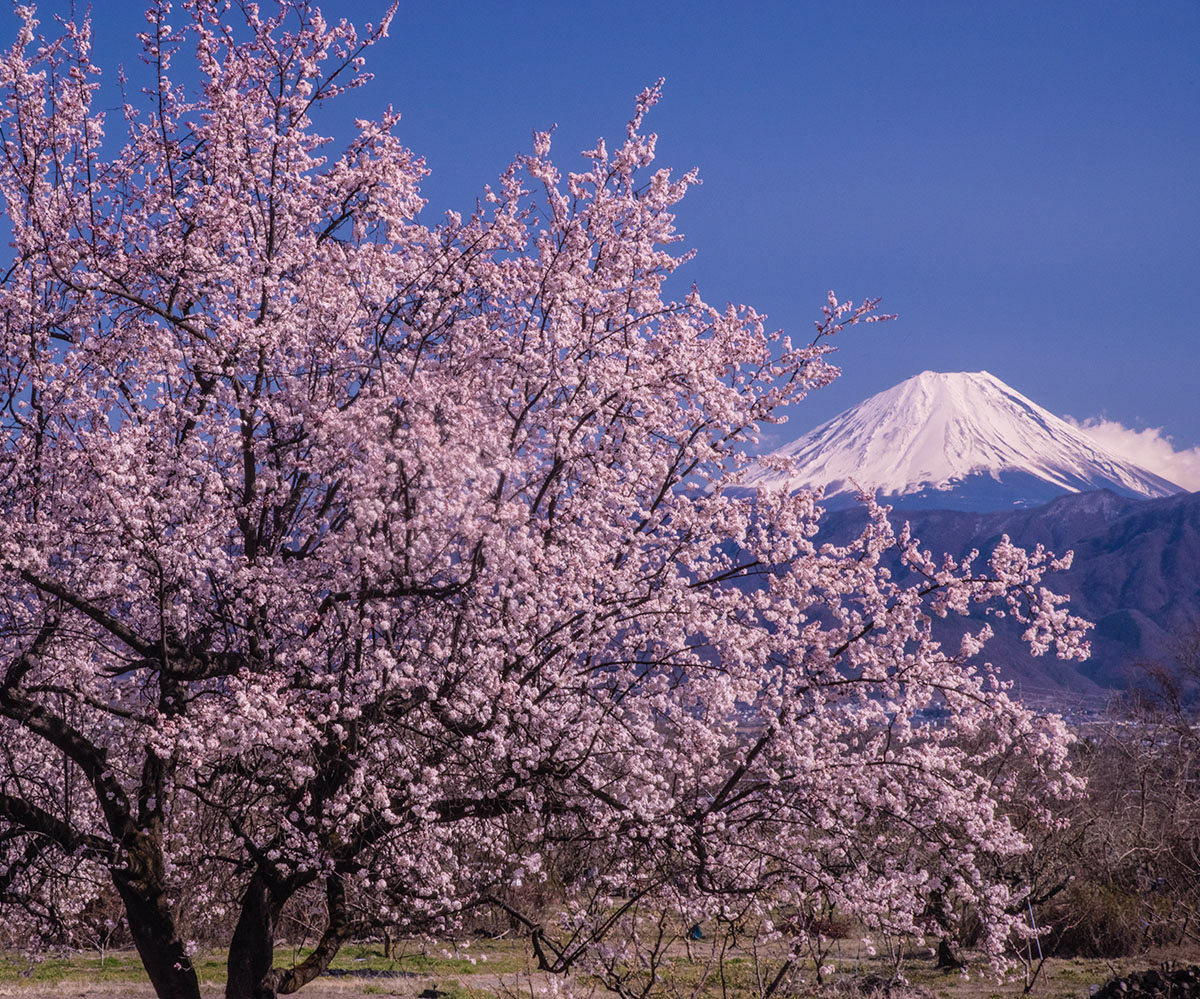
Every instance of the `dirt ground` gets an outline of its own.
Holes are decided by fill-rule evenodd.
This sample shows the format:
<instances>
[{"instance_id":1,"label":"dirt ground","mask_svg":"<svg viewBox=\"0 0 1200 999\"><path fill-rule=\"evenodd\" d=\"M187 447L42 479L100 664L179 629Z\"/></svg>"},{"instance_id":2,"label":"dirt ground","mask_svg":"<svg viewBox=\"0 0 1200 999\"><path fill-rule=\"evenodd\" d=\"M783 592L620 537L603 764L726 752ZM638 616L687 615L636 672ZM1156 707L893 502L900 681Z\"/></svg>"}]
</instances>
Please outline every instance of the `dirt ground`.
<instances>
[{"instance_id":1,"label":"dirt ground","mask_svg":"<svg viewBox=\"0 0 1200 999\"><path fill-rule=\"evenodd\" d=\"M0 997L18 997L22 999L154 999L154 991L148 984L63 982L53 986L0 986ZM403 981L379 981L359 979L352 981L318 981L306 986L298 995L308 999L376 999L380 996L392 996L413 997L426 987L424 982L418 985ZM224 984L212 984L201 988L202 999L224 999Z\"/></svg>"},{"instance_id":2,"label":"dirt ground","mask_svg":"<svg viewBox=\"0 0 1200 999\"><path fill-rule=\"evenodd\" d=\"M398 978L321 978L307 985L296 995L302 999L375 999L389 996L413 999L432 984L432 979L421 976ZM22 985L0 984L0 997L13 997L17 999L154 999L153 989L147 984L112 982L96 983L65 981L52 985ZM458 985L467 990L502 995L514 985L514 976L500 976L481 973L455 978L451 976L439 977L438 984L443 987ZM224 984L209 984L201 987L202 999L224 999ZM529 996L530 979L524 976L524 996ZM536 993L539 983L533 980L532 985Z\"/></svg>"}]
</instances>

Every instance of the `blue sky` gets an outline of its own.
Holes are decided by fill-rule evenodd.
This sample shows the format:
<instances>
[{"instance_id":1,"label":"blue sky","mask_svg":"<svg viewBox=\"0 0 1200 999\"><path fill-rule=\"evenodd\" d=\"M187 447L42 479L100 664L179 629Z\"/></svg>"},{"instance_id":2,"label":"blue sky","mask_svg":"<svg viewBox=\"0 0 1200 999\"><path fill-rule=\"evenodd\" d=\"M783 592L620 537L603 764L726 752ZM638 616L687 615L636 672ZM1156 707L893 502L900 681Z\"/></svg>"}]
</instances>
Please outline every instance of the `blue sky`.
<instances>
[{"instance_id":1,"label":"blue sky","mask_svg":"<svg viewBox=\"0 0 1200 999\"><path fill-rule=\"evenodd\" d=\"M698 165L704 181L681 206L678 223L699 256L683 273L711 302L750 302L798 338L806 335L827 288L844 297L880 296L898 321L847 334L838 357L844 377L797 408L777 443L922 370L988 370L1059 415L1106 418L1129 428L1162 428L1180 449L1200 443L1200 2L1175 0L1146 3L799 2L705 3L507 1L403 3L388 39L372 53L373 85L355 95L356 114L393 104L404 113L399 134L434 170L425 188L431 214L472 205L476 192L529 144L530 130L557 124L555 156L564 167L598 135L618 136L638 90L663 75L666 97L648 121L660 137L660 161L681 170ZM110 73L117 63L135 66L140 2L97 3L96 60ZM323 3L325 15L378 20L383 2Z\"/></svg>"}]
</instances>

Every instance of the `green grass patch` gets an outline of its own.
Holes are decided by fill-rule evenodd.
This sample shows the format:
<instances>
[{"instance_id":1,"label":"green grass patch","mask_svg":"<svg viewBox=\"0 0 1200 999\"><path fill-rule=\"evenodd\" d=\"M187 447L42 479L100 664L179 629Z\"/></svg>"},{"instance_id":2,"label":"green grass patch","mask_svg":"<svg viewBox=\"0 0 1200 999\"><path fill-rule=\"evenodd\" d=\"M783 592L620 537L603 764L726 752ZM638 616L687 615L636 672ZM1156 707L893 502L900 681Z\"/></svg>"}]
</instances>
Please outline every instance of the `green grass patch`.
<instances>
[{"instance_id":1,"label":"green grass patch","mask_svg":"<svg viewBox=\"0 0 1200 999\"><path fill-rule=\"evenodd\" d=\"M476 940L468 946L442 941L400 940L387 958L380 942L344 946L331 968L353 972L401 971L413 976L402 986L395 980L358 979L353 995L385 995L436 988L450 999L480 999L491 990L471 987L472 974L519 976L533 967L524 940ZM659 966L661 995L666 999L752 999L777 967L777 955L758 968L749 950L726 951L723 976L704 948L695 947L690 958L682 947ZM135 952L114 952L101 959L97 954L49 955L33 964L23 955L0 954L0 987L8 986L18 994L26 988L32 993L63 982L112 983L146 983L140 961ZM944 999L1021 999L1024 982L1019 972L1007 982L998 984L979 955L968 954L969 976L938 971L927 949L907 955L900 971L924 995ZM1034 999L1086 999L1090 988L1118 974L1155 967L1167 956L1182 964L1198 963L1200 953L1154 953L1115 961L1095 959L1050 959L1043 970L1033 992ZM837 944L827 960L837 968L822 987L815 984L815 969L810 965L798 969L797 979L785 992L790 999L860 999L864 994L856 983L868 975L890 978L891 966L879 955L867 959L860 948ZM225 980L225 951L198 954L194 962L202 984L219 987ZM286 967L307 957L305 948L278 948L275 964ZM633 981L646 977L644 972L634 972Z\"/></svg>"},{"instance_id":2,"label":"green grass patch","mask_svg":"<svg viewBox=\"0 0 1200 999\"><path fill-rule=\"evenodd\" d=\"M147 980L140 959L136 952L113 952L102 959L96 955L76 954L47 956L32 962L25 956L9 954L0 956L0 983L13 984L29 983L49 984L71 979L80 979L96 982L138 982Z\"/></svg>"},{"instance_id":3,"label":"green grass patch","mask_svg":"<svg viewBox=\"0 0 1200 999\"><path fill-rule=\"evenodd\" d=\"M519 941L484 941L470 944L403 940L398 942L391 957L384 957L382 943L353 944L343 947L331 963L331 969L347 971L401 971L435 981L478 973L515 974L529 966L524 943ZM10 985L35 984L46 985L69 981L142 983L148 981L136 951L112 951L102 959L96 953L50 954L33 961L21 954L0 954L0 984ZM227 950L198 953L193 960L201 983L220 984L226 980ZM275 965L289 967L305 959L312 951L308 947L279 947L275 953ZM445 983L437 985L442 992L452 992L451 988Z\"/></svg>"}]
</instances>

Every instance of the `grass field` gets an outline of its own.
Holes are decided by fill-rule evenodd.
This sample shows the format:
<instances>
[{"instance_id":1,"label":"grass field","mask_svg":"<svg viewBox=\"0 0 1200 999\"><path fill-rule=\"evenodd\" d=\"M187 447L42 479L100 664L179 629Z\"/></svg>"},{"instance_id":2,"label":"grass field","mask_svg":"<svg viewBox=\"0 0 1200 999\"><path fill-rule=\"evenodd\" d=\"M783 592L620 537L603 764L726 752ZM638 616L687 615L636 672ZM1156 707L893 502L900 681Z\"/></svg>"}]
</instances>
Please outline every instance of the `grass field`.
<instances>
[{"instance_id":1,"label":"grass field","mask_svg":"<svg viewBox=\"0 0 1200 999\"><path fill-rule=\"evenodd\" d=\"M344 947L332 965L335 975L324 976L297 993L310 999L358 999L373 996L413 997L434 988L442 999L531 999L550 990L547 977L533 973L529 956L520 941L482 941L468 947L401 941L393 957L386 958L379 943ZM34 999L65 996L143 999L153 995L135 952L113 952L101 959L97 954L52 955L34 963L19 955L0 955L0 995ZM1200 953L1160 952L1122 960L1049 959L1030 993L1039 999L1082 999L1112 976L1159 965L1168 960L1181 964L1200 962ZM1008 982L997 982L984 964L963 974L936 970L933 958L925 952L905 958L902 971L909 985L891 995L943 999L1016 999L1024 994L1025 981L1019 970ZM672 999L751 999L757 992L758 973L751 954L727 956L724 983L715 974L704 979L701 959L680 954L663 971L664 994ZM812 968L800 971L784 996L822 996L834 999L882 996L881 981L890 977L890 966L848 945L827 958L837 969L817 986ZM223 952L196 955L196 965L206 998L222 995L225 970ZM586 981L577 981L571 991L581 996L606 994ZM302 954L288 949L277 951L277 964L290 963Z\"/></svg>"}]
</instances>

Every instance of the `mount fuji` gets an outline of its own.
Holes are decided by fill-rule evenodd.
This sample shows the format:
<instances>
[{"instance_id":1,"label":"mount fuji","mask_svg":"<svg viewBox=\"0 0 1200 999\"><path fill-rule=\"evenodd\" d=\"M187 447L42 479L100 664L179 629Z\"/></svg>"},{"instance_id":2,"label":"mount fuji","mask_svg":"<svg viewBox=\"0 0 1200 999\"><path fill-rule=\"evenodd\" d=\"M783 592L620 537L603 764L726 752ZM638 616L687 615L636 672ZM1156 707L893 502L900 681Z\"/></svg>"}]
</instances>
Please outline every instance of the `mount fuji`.
<instances>
[{"instance_id":1,"label":"mount fuji","mask_svg":"<svg viewBox=\"0 0 1200 999\"><path fill-rule=\"evenodd\" d=\"M825 507L848 506L859 489L874 491L881 501L904 507L990 511L1037 506L1065 494L1104 489L1129 498L1158 498L1185 491L1181 487L1122 458L985 371L970 373L939 373L926 371L870 398L747 467L742 486L792 490L825 486Z\"/></svg>"}]
</instances>

